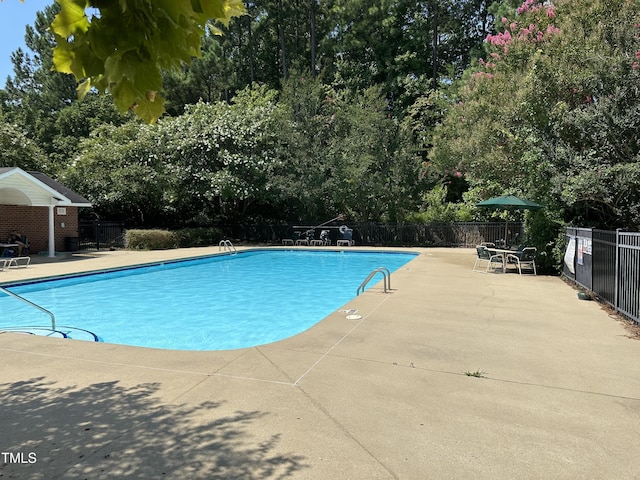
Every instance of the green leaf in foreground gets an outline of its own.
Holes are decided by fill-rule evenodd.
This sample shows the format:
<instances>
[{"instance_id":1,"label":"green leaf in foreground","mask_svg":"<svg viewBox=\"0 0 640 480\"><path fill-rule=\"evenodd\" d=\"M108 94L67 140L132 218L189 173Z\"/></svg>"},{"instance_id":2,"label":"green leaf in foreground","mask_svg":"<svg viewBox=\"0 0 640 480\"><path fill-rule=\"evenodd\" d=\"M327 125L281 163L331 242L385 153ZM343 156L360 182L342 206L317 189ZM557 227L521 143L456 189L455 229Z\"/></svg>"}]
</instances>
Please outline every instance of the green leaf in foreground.
<instances>
[{"instance_id":1,"label":"green leaf in foreground","mask_svg":"<svg viewBox=\"0 0 640 480\"><path fill-rule=\"evenodd\" d=\"M139 2L135 0L121 0L117 2L105 2L97 0L57 0L61 9L51 25L56 41L54 52L54 69L60 72L73 74L78 82L88 81L78 90L81 94L86 91L89 85L104 93L109 92L113 97L120 111L132 110L140 117L150 123L155 122L164 111L164 99L155 93L162 90L161 72L189 62L192 57L200 55L201 39L208 22L217 21L227 25L231 18L245 14L243 3L238 0L210 0L199 2L188 0L159 0L152 2Z\"/></svg>"}]
</instances>

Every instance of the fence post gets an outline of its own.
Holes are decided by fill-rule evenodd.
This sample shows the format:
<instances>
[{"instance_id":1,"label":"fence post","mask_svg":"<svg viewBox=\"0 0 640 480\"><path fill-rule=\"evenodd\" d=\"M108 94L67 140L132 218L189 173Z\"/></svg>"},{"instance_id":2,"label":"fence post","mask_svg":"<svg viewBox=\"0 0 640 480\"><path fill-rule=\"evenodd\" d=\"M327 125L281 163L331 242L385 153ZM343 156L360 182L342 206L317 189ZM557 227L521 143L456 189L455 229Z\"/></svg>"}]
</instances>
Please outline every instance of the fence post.
<instances>
[{"instance_id":1,"label":"fence post","mask_svg":"<svg viewBox=\"0 0 640 480\"><path fill-rule=\"evenodd\" d=\"M623 230L619 227L616 231L615 252L615 279L614 302L614 307L617 313L619 310L619 269L620 257L619 253L620 249L620 232Z\"/></svg>"},{"instance_id":2,"label":"fence post","mask_svg":"<svg viewBox=\"0 0 640 480\"><path fill-rule=\"evenodd\" d=\"M95 233L96 237L96 249L98 252L100 248L99 245L99 233L100 223L99 221L95 223L96 227Z\"/></svg>"},{"instance_id":3,"label":"fence post","mask_svg":"<svg viewBox=\"0 0 640 480\"><path fill-rule=\"evenodd\" d=\"M589 240L591 248L591 252L589 256L589 290L593 292L593 232L595 228L596 227L590 227L589 229L588 227L589 235ZM584 252L583 254L583 259L584 257ZM585 262L586 264L586 259Z\"/></svg>"}]
</instances>

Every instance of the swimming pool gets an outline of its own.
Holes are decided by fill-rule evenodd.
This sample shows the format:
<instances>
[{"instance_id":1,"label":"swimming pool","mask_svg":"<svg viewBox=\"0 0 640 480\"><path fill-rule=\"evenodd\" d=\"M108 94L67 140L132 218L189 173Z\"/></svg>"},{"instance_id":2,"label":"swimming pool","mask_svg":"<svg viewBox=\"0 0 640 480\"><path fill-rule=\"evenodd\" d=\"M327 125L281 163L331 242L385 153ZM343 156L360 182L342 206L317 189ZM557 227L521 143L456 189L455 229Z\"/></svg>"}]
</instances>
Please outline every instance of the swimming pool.
<instances>
[{"instance_id":1,"label":"swimming pool","mask_svg":"<svg viewBox=\"0 0 640 480\"><path fill-rule=\"evenodd\" d=\"M5 288L53 312L58 326L72 326L83 330L68 329L68 337L85 339L82 330L93 332L103 342L146 347L185 350L214 350L243 348L269 343L292 336L306 330L356 296L356 289L373 269L383 266L394 272L416 256L412 253L320 251L251 250L232 255L222 255L141 266L113 271L10 286ZM0 293L0 327L23 325L47 325L49 317L11 297Z\"/></svg>"}]
</instances>

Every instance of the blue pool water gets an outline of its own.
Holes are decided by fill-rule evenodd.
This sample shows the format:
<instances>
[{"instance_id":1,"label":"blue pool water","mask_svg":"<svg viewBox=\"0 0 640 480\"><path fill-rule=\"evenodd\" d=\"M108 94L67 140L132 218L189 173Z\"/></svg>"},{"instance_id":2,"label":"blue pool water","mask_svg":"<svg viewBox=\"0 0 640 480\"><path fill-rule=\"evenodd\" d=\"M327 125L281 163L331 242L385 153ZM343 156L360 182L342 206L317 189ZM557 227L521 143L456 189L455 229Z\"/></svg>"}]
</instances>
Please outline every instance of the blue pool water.
<instances>
[{"instance_id":1,"label":"blue pool water","mask_svg":"<svg viewBox=\"0 0 640 480\"><path fill-rule=\"evenodd\" d=\"M269 343L295 335L309 328L356 296L358 286L374 268L383 266L393 272L414 258L414 254L353 252L254 250L232 255L216 256L14 286L10 290L53 312L58 326L69 326L95 333L104 342L146 347L185 350L213 350L242 348ZM51 323L48 316L11 297L0 293L0 326L36 325L45 326ZM68 337L85 339L68 327ZM383 277L379 275L370 284L374 284Z\"/></svg>"}]
</instances>

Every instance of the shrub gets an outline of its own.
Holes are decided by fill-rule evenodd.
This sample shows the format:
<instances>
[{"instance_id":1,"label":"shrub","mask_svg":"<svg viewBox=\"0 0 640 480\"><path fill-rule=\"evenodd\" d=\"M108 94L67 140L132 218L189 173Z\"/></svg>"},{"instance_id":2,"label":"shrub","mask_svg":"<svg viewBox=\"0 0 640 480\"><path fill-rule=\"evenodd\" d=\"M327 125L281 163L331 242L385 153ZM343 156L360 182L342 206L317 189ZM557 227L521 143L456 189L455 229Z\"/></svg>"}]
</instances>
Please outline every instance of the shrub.
<instances>
[{"instance_id":1,"label":"shrub","mask_svg":"<svg viewBox=\"0 0 640 480\"><path fill-rule=\"evenodd\" d=\"M203 227L201 228L186 228L174 232L176 239L177 245L182 248L187 247L208 246L217 245L223 236L221 231L219 229L212 227Z\"/></svg>"},{"instance_id":2,"label":"shrub","mask_svg":"<svg viewBox=\"0 0 640 480\"><path fill-rule=\"evenodd\" d=\"M564 229L559 220L555 218L556 214L546 209L530 213L525 224L526 230L525 234L527 246L535 246L538 251L535 261L538 268L538 272L545 274L561 274L564 250L566 244L565 240Z\"/></svg>"},{"instance_id":3,"label":"shrub","mask_svg":"<svg viewBox=\"0 0 640 480\"><path fill-rule=\"evenodd\" d=\"M153 250L174 248L177 246L177 242L175 234L169 231L156 229L149 230L131 229L125 233L125 245L127 248L141 250Z\"/></svg>"},{"instance_id":4,"label":"shrub","mask_svg":"<svg viewBox=\"0 0 640 480\"><path fill-rule=\"evenodd\" d=\"M448 202L446 198L447 194L447 187L439 184L423 195L424 208L419 212L412 212L407 215L406 220L411 223L453 222L457 222L472 221L472 216L471 211L465 204Z\"/></svg>"}]
</instances>

